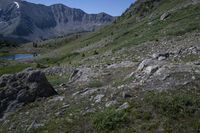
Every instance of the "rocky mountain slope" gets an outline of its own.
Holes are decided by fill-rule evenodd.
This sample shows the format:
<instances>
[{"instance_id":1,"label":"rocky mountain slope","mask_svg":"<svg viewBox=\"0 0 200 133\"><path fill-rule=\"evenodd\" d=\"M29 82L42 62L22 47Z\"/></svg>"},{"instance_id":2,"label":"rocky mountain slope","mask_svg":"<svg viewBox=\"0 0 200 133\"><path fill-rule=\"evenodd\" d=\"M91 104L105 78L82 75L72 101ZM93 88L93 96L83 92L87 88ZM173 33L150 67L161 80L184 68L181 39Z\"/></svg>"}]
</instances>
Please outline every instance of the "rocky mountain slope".
<instances>
[{"instance_id":1,"label":"rocky mountain slope","mask_svg":"<svg viewBox=\"0 0 200 133\"><path fill-rule=\"evenodd\" d=\"M138 0L118 18L112 24L67 43L59 48L38 57L32 65L36 62L39 70L47 76L48 81L52 84L58 95L46 98L42 98L19 108L14 112L6 116L1 122L0 132L60 132L81 133L85 132L90 133L113 133L154 132L162 133L165 132L173 133L186 132L198 133L200 130L200 82L200 27L199 23L200 19L200 0Z\"/></svg>"},{"instance_id":2,"label":"rocky mountain slope","mask_svg":"<svg viewBox=\"0 0 200 133\"><path fill-rule=\"evenodd\" d=\"M58 4L50 6L46 6L38 4L30 3L25 1L19 0L0 0L0 35L3 35L5 39L5 37L27 40L31 41L36 40L47 39L55 37L62 36L72 33L91 31L98 27L108 24L112 22L114 18L109 15L104 13L96 14L88 14L81 10L68 7L62 4Z\"/></svg>"}]
</instances>

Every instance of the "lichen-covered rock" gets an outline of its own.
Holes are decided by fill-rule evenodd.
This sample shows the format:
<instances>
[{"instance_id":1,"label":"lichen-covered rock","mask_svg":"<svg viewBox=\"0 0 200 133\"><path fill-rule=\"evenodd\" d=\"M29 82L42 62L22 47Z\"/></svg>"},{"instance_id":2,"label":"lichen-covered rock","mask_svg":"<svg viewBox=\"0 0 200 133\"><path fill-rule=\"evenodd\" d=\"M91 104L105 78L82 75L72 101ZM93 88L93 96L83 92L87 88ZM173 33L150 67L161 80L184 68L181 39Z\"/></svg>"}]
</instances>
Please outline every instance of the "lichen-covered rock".
<instances>
[{"instance_id":1,"label":"lichen-covered rock","mask_svg":"<svg viewBox=\"0 0 200 133\"><path fill-rule=\"evenodd\" d=\"M23 105L28 103L33 102L38 98L47 97L57 94L57 93L47 80L45 75L42 71L28 69L21 72L11 75L4 75L0 77L0 117L2 117L5 112L10 112L11 110L15 110L18 104ZM12 106L10 105L13 104Z\"/></svg>"}]
</instances>

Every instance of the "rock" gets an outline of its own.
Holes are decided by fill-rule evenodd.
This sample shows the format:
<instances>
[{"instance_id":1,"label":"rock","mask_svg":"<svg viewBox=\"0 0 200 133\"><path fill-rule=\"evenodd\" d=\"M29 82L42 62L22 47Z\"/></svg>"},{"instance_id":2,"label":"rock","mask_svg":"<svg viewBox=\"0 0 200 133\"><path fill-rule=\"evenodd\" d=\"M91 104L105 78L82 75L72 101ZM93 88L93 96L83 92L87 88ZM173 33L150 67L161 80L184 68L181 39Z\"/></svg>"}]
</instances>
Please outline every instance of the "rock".
<instances>
[{"instance_id":1,"label":"rock","mask_svg":"<svg viewBox=\"0 0 200 133\"><path fill-rule=\"evenodd\" d=\"M110 101L106 103L105 106L106 107L110 107L118 103L116 102L118 101Z\"/></svg>"},{"instance_id":2,"label":"rock","mask_svg":"<svg viewBox=\"0 0 200 133\"><path fill-rule=\"evenodd\" d=\"M105 95L102 94L98 95L94 98L96 104L97 103L98 103L102 101L102 99L104 96Z\"/></svg>"},{"instance_id":3,"label":"rock","mask_svg":"<svg viewBox=\"0 0 200 133\"><path fill-rule=\"evenodd\" d=\"M150 75L156 72L159 68L159 66L157 65L153 65L155 66L149 66L145 68L144 72L149 75Z\"/></svg>"},{"instance_id":4,"label":"rock","mask_svg":"<svg viewBox=\"0 0 200 133\"><path fill-rule=\"evenodd\" d=\"M39 124L35 122L37 121L34 120L27 129L27 131L30 131L32 129L36 129L40 127L43 127L45 125L43 124Z\"/></svg>"},{"instance_id":5,"label":"rock","mask_svg":"<svg viewBox=\"0 0 200 133\"><path fill-rule=\"evenodd\" d=\"M70 105L68 103L67 105L63 105L61 108L61 109L65 109L70 107Z\"/></svg>"},{"instance_id":6,"label":"rock","mask_svg":"<svg viewBox=\"0 0 200 133\"><path fill-rule=\"evenodd\" d=\"M57 96L53 98L48 101L49 102L50 102L63 101L65 97L63 96Z\"/></svg>"},{"instance_id":7,"label":"rock","mask_svg":"<svg viewBox=\"0 0 200 133\"><path fill-rule=\"evenodd\" d=\"M0 90L0 116L3 116L4 112L4 111L9 112L11 110L16 110L14 109L20 105L26 104L32 102L34 102L37 98L48 97L57 94L57 93L52 86L48 82L44 73L38 70L27 69L23 71L12 75L4 75L0 77L0 82L1 86L4 86L4 88Z\"/></svg>"},{"instance_id":8,"label":"rock","mask_svg":"<svg viewBox=\"0 0 200 133\"><path fill-rule=\"evenodd\" d=\"M199 66L200 64L200 62L195 62L192 64L197 65Z\"/></svg>"},{"instance_id":9,"label":"rock","mask_svg":"<svg viewBox=\"0 0 200 133\"><path fill-rule=\"evenodd\" d=\"M94 111L96 110L92 108L90 109L86 109L86 111L82 113L83 115L84 116L88 114L96 112Z\"/></svg>"},{"instance_id":10,"label":"rock","mask_svg":"<svg viewBox=\"0 0 200 133\"><path fill-rule=\"evenodd\" d=\"M169 58L170 54L171 53L156 53L152 55L152 58L155 59L160 60L158 61L164 60L168 58Z\"/></svg>"},{"instance_id":11,"label":"rock","mask_svg":"<svg viewBox=\"0 0 200 133\"><path fill-rule=\"evenodd\" d=\"M165 12L162 16L161 14L160 20L162 21L167 19L170 15L170 13L169 12Z\"/></svg>"},{"instance_id":12,"label":"rock","mask_svg":"<svg viewBox=\"0 0 200 133\"><path fill-rule=\"evenodd\" d=\"M57 75L61 76L62 75L71 73L72 69L73 68L69 68L58 66L53 66L55 67L50 67L43 69L42 68L42 72L43 72L47 75Z\"/></svg>"},{"instance_id":13,"label":"rock","mask_svg":"<svg viewBox=\"0 0 200 133\"><path fill-rule=\"evenodd\" d=\"M163 90L174 89L178 88L182 86L187 86L186 88L194 87L195 86L199 85L199 81L196 75L200 75L200 70L199 66L190 64L168 64L161 66L158 70L154 69L156 70L150 69L152 70L151 75L151 77L146 79L142 77L137 79L139 80L143 80L145 81L140 87L146 90L158 90L162 91ZM150 73L150 70L149 71Z\"/></svg>"},{"instance_id":14,"label":"rock","mask_svg":"<svg viewBox=\"0 0 200 133\"><path fill-rule=\"evenodd\" d=\"M128 102L125 102L125 103L121 105L118 109L119 110L123 110L129 108L129 106L130 106Z\"/></svg>"},{"instance_id":15,"label":"rock","mask_svg":"<svg viewBox=\"0 0 200 133\"><path fill-rule=\"evenodd\" d=\"M63 83L59 85L61 87L65 87L67 85Z\"/></svg>"},{"instance_id":16,"label":"rock","mask_svg":"<svg viewBox=\"0 0 200 133\"><path fill-rule=\"evenodd\" d=\"M29 126L27 129L27 131L29 131L34 127L35 121L35 119Z\"/></svg>"},{"instance_id":17,"label":"rock","mask_svg":"<svg viewBox=\"0 0 200 133\"><path fill-rule=\"evenodd\" d=\"M157 60L161 61L166 59L166 57L162 56L161 56L157 58L159 59Z\"/></svg>"},{"instance_id":18,"label":"rock","mask_svg":"<svg viewBox=\"0 0 200 133\"><path fill-rule=\"evenodd\" d=\"M80 68L75 70L74 70L69 79L69 84L76 83L84 83L85 84L89 82L92 76L93 78L96 74L96 72L92 72L94 71L90 68Z\"/></svg>"},{"instance_id":19,"label":"rock","mask_svg":"<svg viewBox=\"0 0 200 133\"><path fill-rule=\"evenodd\" d=\"M81 96L85 96L94 94L98 89L86 89L82 91L81 92Z\"/></svg>"},{"instance_id":20,"label":"rock","mask_svg":"<svg viewBox=\"0 0 200 133\"><path fill-rule=\"evenodd\" d=\"M137 71L141 71L146 67L153 62L152 59L146 59L142 61L139 65Z\"/></svg>"},{"instance_id":21,"label":"rock","mask_svg":"<svg viewBox=\"0 0 200 133\"><path fill-rule=\"evenodd\" d=\"M129 98L133 96L131 94L127 92L123 92L122 95L122 97L126 99L127 98Z\"/></svg>"}]
</instances>

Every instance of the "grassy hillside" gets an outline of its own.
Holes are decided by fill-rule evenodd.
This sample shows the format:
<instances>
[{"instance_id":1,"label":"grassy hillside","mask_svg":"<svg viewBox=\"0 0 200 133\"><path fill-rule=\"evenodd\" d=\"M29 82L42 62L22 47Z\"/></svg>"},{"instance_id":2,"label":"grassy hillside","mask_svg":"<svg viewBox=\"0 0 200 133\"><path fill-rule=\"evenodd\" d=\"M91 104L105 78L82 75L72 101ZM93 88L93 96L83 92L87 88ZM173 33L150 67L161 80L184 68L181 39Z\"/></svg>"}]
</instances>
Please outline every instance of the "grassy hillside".
<instances>
[{"instance_id":1,"label":"grassy hillside","mask_svg":"<svg viewBox=\"0 0 200 133\"><path fill-rule=\"evenodd\" d=\"M62 47L42 57L43 58L38 60L42 63L48 63L52 64L57 63L65 63L70 64L75 62L75 64L84 58L90 57L97 53L101 54L110 51L114 52L124 48L132 47L148 41L157 41L164 37L170 37L182 35L188 32L197 31L199 30L200 26L199 22L200 18L200 4L192 5L190 0L167 0L163 1L159 0L149 0L146 2L141 4L139 0L129 8L121 17L117 18L115 22L111 25L105 27L93 33L90 33L81 38L69 43ZM165 12L169 12L169 16L165 20L161 21L160 18ZM86 48L84 50L76 51L82 48Z\"/></svg>"}]
</instances>

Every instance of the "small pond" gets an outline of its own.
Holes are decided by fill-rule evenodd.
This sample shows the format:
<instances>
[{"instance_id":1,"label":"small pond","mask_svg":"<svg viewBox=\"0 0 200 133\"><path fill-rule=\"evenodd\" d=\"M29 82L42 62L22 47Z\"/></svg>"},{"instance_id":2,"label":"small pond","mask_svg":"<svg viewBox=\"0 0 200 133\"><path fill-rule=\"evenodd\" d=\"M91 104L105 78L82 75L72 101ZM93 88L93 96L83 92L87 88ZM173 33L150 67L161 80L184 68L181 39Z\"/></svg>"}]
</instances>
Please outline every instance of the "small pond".
<instances>
[{"instance_id":1,"label":"small pond","mask_svg":"<svg viewBox=\"0 0 200 133\"><path fill-rule=\"evenodd\" d=\"M14 54L14 55L0 56L0 60L15 60L28 59L32 58L38 55L36 54Z\"/></svg>"}]
</instances>

